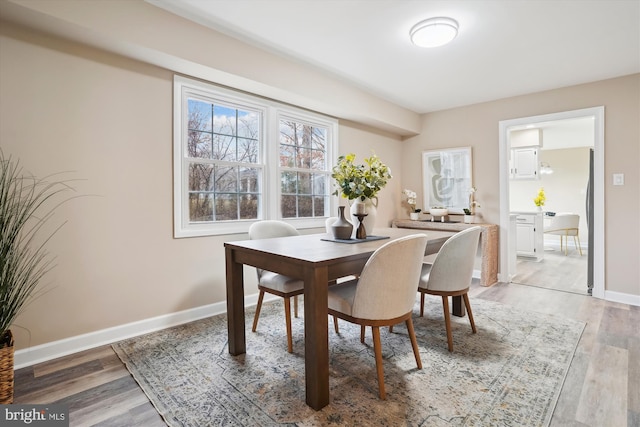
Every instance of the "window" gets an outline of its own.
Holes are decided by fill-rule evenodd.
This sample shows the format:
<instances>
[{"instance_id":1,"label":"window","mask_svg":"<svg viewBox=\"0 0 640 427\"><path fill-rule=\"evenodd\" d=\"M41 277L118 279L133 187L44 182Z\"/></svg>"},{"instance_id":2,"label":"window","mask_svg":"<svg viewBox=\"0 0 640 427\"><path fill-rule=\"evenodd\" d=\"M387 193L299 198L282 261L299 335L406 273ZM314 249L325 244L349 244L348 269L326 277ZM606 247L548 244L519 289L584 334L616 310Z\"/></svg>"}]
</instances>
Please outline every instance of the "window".
<instances>
[{"instance_id":1,"label":"window","mask_svg":"<svg viewBox=\"0 0 640 427\"><path fill-rule=\"evenodd\" d=\"M322 227L330 209L330 176L337 131L335 120L255 97L175 76L174 84L174 237L184 237L245 232L253 221L264 219L280 219L294 222L297 228Z\"/></svg>"},{"instance_id":2,"label":"window","mask_svg":"<svg viewBox=\"0 0 640 427\"><path fill-rule=\"evenodd\" d=\"M330 175L327 166L327 127L315 127L313 124L305 123L292 117L281 116L278 122L279 136L281 194L281 216L285 218L316 217L325 217L329 198L328 191Z\"/></svg>"}]
</instances>

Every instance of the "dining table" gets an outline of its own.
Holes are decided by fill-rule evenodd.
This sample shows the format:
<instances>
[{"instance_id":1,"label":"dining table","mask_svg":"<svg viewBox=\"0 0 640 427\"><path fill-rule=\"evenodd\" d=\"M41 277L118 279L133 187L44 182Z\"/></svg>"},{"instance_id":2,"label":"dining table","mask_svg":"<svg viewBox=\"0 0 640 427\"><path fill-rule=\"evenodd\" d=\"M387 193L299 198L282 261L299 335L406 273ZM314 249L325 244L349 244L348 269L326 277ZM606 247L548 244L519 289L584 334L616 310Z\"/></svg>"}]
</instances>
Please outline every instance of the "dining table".
<instances>
[{"instance_id":1,"label":"dining table","mask_svg":"<svg viewBox=\"0 0 640 427\"><path fill-rule=\"evenodd\" d=\"M431 230L425 231L396 228L376 228L363 240L336 241L331 234L324 233L255 240L248 240L225 242L226 289L228 330L228 346L230 355L238 355L246 353L244 290L244 264L296 278L304 282L304 322L305 382L306 404L317 411L329 404L328 289L328 284L342 277L359 274L374 251L391 240L414 234L427 234L428 240L425 255L436 253L448 238L456 232ZM459 302L458 307L464 306Z\"/></svg>"}]
</instances>

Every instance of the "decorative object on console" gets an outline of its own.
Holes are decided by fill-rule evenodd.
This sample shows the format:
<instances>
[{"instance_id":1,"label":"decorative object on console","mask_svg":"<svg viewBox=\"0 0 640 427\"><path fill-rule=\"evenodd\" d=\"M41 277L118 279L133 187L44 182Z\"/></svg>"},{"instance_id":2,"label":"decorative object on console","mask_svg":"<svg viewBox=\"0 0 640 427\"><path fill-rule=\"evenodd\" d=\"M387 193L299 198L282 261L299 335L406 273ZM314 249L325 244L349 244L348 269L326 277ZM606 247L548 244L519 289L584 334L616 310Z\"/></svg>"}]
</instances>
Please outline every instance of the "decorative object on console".
<instances>
[{"instance_id":1,"label":"decorative object on console","mask_svg":"<svg viewBox=\"0 0 640 427\"><path fill-rule=\"evenodd\" d=\"M464 211L465 212L464 219L464 223L466 224L470 224L474 223L474 219L475 215L473 215L469 209L465 208Z\"/></svg>"},{"instance_id":2,"label":"decorative object on console","mask_svg":"<svg viewBox=\"0 0 640 427\"><path fill-rule=\"evenodd\" d=\"M445 218L449 213L449 209L444 207L433 207L430 209L431 219L432 223L434 221L437 216L441 222L445 222Z\"/></svg>"},{"instance_id":3,"label":"decorative object on console","mask_svg":"<svg viewBox=\"0 0 640 427\"><path fill-rule=\"evenodd\" d=\"M339 211L338 218L331 226L331 230L334 238L343 240L350 239L353 231L353 224L346 219L344 214L345 206L338 206Z\"/></svg>"},{"instance_id":4,"label":"decorative object on console","mask_svg":"<svg viewBox=\"0 0 640 427\"><path fill-rule=\"evenodd\" d=\"M474 222L475 208L480 207L480 205L474 198L477 188L474 186L472 186L469 191L469 203L468 208L463 208L464 214L464 223L470 224Z\"/></svg>"},{"instance_id":5,"label":"decorative object on console","mask_svg":"<svg viewBox=\"0 0 640 427\"><path fill-rule=\"evenodd\" d=\"M403 193L407 198L406 202L410 207L411 211L410 212L410 218L413 220L419 220L419 215L422 210L416 208L417 195L414 191L407 189L403 189Z\"/></svg>"},{"instance_id":6,"label":"decorative object on console","mask_svg":"<svg viewBox=\"0 0 640 427\"><path fill-rule=\"evenodd\" d=\"M350 200L355 200L350 209L352 216L352 223L357 223L356 213L367 214L364 220L364 227L369 230L373 230L375 223L377 207L377 194L387 183L392 177L389 169L375 154L368 158L364 159L365 164L354 164L355 154L351 153L347 155L339 157L337 165L333 167L331 175L338 187L333 194L341 196Z\"/></svg>"}]
</instances>

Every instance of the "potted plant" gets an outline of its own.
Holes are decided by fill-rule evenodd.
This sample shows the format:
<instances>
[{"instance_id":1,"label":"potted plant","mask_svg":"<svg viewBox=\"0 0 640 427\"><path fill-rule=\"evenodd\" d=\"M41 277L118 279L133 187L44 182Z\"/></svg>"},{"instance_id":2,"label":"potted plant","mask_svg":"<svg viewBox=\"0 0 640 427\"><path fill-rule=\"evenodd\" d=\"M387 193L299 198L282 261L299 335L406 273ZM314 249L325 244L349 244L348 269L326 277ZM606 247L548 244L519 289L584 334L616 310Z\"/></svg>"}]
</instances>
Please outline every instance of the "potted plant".
<instances>
[{"instance_id":1,"label":"potted plant","mask_svg":"<svg viewBox=\"0 0 640 427\"><path fill-rule=\"evenodd\" d=\"M468 207L463 209L464 213L464 223L474 223L475 209L480 206L478 202L474 200L475 194L477 190L476 187L471 187L469 191L469 202Z\"/></svg>"},{"instance_id":2,"label":"potted plant","mask_svg":"<svg viewBox=\"0 0 640 427\"><path fill-rule=\"evenodd\" d=\"M8 404L13 402L14 368L13 362L14 348L13 336L10 327L29 301L36 296L42 278L53 266L53 259L45 249L45 245L60 227L42 237L43 226L51 217L54 211L63 201L55 200L59 194L71 189L65 182L55 181L50 182L24 173L19 163L11 158L5 158L4 152L0 148L0 342L0 404Z\"/></svg>"},{"instance_id":3,"label":"potted plant","mask_svg":"<svg viewBox=\"0 0 640 427\"><path fill-rule=\"evenodd\" d=\"M406 201L410 208L410 218L413 220L419 220L419 215L422 210L416 207L417 194L413 191L408 189L404 189L403 194L407 197Z\"/></svg>"},{"instance_id":4,"label":"potted plant","mask_svg":"<svg viewBox=\"0 0 640 427\"><path fill-rule=\"evenodd\" d=\"M333 195L339 195L354 202L351 206L352 221L354 225L359 223L354 214L366 214L363 223L366 229L371 230L375 222L378 192L385 186L392 177L389 169L375 154L368 158L364 158L364 164L355 164L355 154L351 153L345 156L340 156L337 163L332 170L332 176L338 188L334 191Z\"/></svg>"}]
</instances>

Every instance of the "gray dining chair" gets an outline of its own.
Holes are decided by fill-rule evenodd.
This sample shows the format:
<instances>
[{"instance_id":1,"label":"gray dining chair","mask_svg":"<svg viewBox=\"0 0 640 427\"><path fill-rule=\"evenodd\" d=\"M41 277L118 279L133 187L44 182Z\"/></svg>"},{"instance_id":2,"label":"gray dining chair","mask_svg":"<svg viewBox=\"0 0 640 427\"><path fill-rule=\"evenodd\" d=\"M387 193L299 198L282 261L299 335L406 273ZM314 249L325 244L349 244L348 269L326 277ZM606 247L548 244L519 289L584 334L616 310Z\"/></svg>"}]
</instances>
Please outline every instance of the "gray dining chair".
<instances>
[{"instance_id":1,"label":"gray dining chair","mask_svg":"<svg viewBox=\"0 0 640 427\"><path fill-rule=\"evenodd\" d=\"M457 233L448 239L439 250L432 264L427 263L423 264L421 276L419 281L418 290L421 294L420 303L420 318L424 315L425 294L441 296L442 300L449 352L453 352L453 343L448 298L462 295L473 333L477 332L468 295L469 287L472 279L475 257L477 251L481 228L476 226Z\"/></svg>"},{"instance_id":2,"label":"gray dining chair","mask_svg":"<svg viewBox=\"0 0 640 427\"><path fill-rule=\"evenodd\" d=\"M404 321L407 327L418 369L423 369L411 317L415 299L415 284L420 279L421 266L427 243L427 236L423 234L416 234L387 242L371 255L358 278L331 286L328 291L328 300L329 314L360 326L372 326L373 340L380 399L386 399L381 347L380 326L390 326Z\"/></svg>"}]
</instances>

